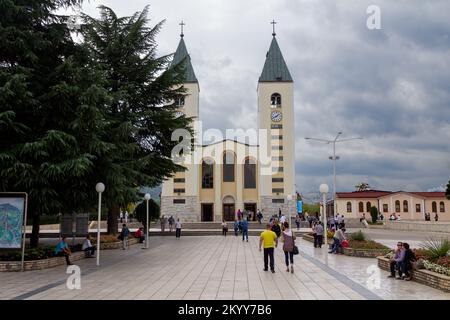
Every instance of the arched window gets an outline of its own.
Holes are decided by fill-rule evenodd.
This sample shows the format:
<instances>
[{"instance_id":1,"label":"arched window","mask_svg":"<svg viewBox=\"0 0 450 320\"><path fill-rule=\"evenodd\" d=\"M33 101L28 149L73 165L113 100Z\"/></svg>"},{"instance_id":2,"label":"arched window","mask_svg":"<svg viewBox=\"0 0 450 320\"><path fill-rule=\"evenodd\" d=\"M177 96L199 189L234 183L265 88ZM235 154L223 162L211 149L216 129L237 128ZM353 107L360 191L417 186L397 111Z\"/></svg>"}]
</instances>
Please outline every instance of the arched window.
<instances>
[{"instance_id":1,"label":"arched window","mask_svg":"<svg viewBox=\"0 0 450 320\"><path fill-rule=\"evenodd\" d=\"M441 201L440 204L440 212L443 213L445 212L445 205L443 201Z\"/></svg>"},{"instance_id":2,"label":"arched window","mask_svg":"<svg viewBox=\"0 0 450 320\"><path fill-rule=\"evenodd\" d=\"M275 93L271 95L271 104L272 108L280 108L281 106L281 95L279 93Z\"/></svg>"},{"instance_id":3,"label":"arched window","mask_svg":"<svg viewBox=\"0 0 450 320\"><path fill-rule=\"evenodd\" d=\"M371 204L372 203L368 202L366 204L366 212L370 212Z\"/></svg>"},{"instance_id":4,"label":"arched window","mask_svg":"<svg viewBox=\"0 0 450 320\"><path fill-rule=\"evenodd\" d=\"M403 202L403 212L408 212L408 202L409 201L405 200Z\"/></svg>"},{"instance_id":5,"label":"arched window","mask_svg":"<svg viewBox=\"0 0 450 320\"><path fill-rule=\"evenodd\" d=\"M361 214L364 210L364 206L363 202L359 202L359 211Z\"/></svg>"},{"instance_id":6,"label":"arched window","mask_svg":"<svg viewBox=\"0 0 450 320\"><path fill-rule=\"evenodd\" d=\"M231 152L225 152L223 156L223 182L234 182L235 180L235 167L234 154Z\"/></svg>"},{"instance_id":7,"label":"arched window","mask_svg":"<svg viewBox=\"0 0 450 320\"><path fill-rule=\"evenodd\" d=\"M434 200L432 203L432 211L433 213L437 213L437 204Z\"/></svg>"},{"instance_id":8,"label":"arched window","mask_svg":"<svg viewBox=\"0 0 450 320\"><path fill-rule=\"evenodd\" d=\"M257 188L256 187L256 164L254 160L248 158L245 160L244 167L244 188L251 189Z\"/></svg>"},{"instance_id":9,"label":"arched window","mask_svg":"<svg viewBox=\"0 0 450 320\"><path fill-rule=\"evenodd\" d=\"M352 206L351 202L347 202L347 213L351 213L352 211Z\"/></svg>"},{"instance_id":10,"label":"arched window","mask_svg":"<svg viewBox=\"0 0 450 320\"><path fill-rule=\"evenodd\" d=\"M400 202L401 201L397 200L395 202L395 212L400 212Z\"/></svg>"},{"instance_id":11,"label":"arched window","mask_svg":"<svg viewBox=\"0 0 450 320\"><path fill-rule=\"evenodd\" d=\"M213 181L214 181L213 177L214 171L213 167L214 165L212 161L210 160L203 160L202 165L202 188L205 189L212 189L213 187Z\"/></svg>"}]
</instances>

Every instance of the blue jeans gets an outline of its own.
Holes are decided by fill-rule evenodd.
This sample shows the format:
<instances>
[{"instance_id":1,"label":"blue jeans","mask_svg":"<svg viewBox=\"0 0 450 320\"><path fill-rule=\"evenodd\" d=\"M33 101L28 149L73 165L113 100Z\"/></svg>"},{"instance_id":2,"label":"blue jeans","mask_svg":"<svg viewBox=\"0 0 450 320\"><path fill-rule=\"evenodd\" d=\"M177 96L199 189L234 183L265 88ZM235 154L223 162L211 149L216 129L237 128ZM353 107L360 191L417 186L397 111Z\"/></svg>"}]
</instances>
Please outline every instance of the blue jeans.
<instances>
[{"instance_id":1,"label":"blue jeans","mask_svg":"<svg viewBox=\"0 0 450 320\"><path fill-rule=\"evenodd\" d=\"M331 249L331 253L337 253L339 248L340 248L341 244L340 246L340 240L336 238L334 238L334 241Z\"/></svg>"},{"instance_id":2,"label":"blue jeans","mask_svg":"<svg viewBox=\"0 0 450 320\"><path fill-rule=\"evenodd\" d=\"M245 237L246 238L248 242L248 229L243 229L242 232L242 239L244 242Z\"/></svg>"}]
</instances>

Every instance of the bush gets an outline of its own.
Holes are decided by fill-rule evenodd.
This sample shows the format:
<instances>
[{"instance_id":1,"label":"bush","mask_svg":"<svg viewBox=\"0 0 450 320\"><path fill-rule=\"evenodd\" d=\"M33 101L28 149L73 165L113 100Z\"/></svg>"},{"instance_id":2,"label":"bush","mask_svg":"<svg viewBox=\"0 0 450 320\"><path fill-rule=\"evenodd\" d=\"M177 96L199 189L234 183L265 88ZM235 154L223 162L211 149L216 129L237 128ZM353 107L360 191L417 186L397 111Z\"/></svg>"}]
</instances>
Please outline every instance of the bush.
<instances>
[{"instance_id":1,"label":"bush","mask_svg":"<svg viewBox=\"0 0 450 320\"><path fill-rule=\"evenodd\" d=\"M45 246L42 247L26 249L24 257L25 261L36 260L46 259L54 256L54 252L55 246ZM0 261L20 261L22 257L22 250L13 250L0 255Z\"/></svg>"},{"instance_id":2,"label":"bush","mask_svg":"<svg viewBox=\"0 0 450 320\"><path fill-rule=\"evenodd\" d=\"M116 235L101 235L100 238L100 243L111 243L118 242L118 236ZM97 243L97 238L92 236L91 241L93 244Z\"/></svg>"},{"instance_id":3,"label":"bush","mask_svg":"<svg viewBox=\"0 0 450 320\"><path fill-rule=\"evenodd\" d=\"M425 260L429 260L430 254L430 252L426 249L412 249L413 252L415 256L418 260L420 259Z\"/></svg>"},{"instance_id":4,"label":"bush","mask_svg":"<svg viewBox=\"0 0 450 320\"><path fill-rule=\"evenodd\" d=\"M433 261L433 262L437 260L442 257L446 257L450 250L450 243L448 239L444 238L437 239L431 238L425 242L421 244L421 248L425 249L428 253L428 256L429 260Z\"/></svg>"},{"instance_id":5,"label":"bush","mask_svg":"<svg viewBox=\"0 0 450 320\"><path fill-rule=\"evenodd\" d=\"M378 219L378 209L376 207L372 206L370 209L370 214L372 219L372 223L376 223Z\"/></svg>"},{"instance_id":6,"label":"bush","mask_svg":"<svg viewBox=\"0 0 450 320\"><path fill-rule=\"evenodd\" d=\"M438 259L437 259L435 263L442 266L450 269L450 257L448 256L444 257L442 257Z\"/></svg>"},{"instance_id":7,"label":"bush","mask_svg":"<svg viewBox=\"0 0 450 320\"><path fill-rule=\"evenodd\" d=\"M364 240L362 241L351 239L349 241L349 247L355 249L384 249L389 250L389 248L384 245L374 241L370 240Z\"/></svg>"},{"instance_id":8,"label":"bush","mask_svg":"<svg viewBox=\"0 0 450 320\"><path fill-rule=\"evenodd\" d=\"M352 240L359 241L366 241L367 239L366 235L360 230L359 231L350 235L350 239Z\"/></svg>"}]
</instances>

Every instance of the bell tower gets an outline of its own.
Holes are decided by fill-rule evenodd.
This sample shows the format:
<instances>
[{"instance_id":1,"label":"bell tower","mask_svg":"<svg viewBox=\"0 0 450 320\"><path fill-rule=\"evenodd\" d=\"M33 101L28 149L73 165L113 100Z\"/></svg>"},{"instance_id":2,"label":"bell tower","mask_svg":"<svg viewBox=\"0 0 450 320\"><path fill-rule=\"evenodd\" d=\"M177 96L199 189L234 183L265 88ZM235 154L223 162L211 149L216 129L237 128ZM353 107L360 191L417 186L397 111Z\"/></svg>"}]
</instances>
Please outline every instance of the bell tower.
<instances>
[{"instance_id":1,"label":"bell tower","mask_svg":"<svg viewBox=\"0 0 450 320\"><path fill-rule=\"evenodd\" d=\"M282 213L288 216L290 207L290 213L293 218L296 214L295 169L295 133L294 129L295 121L294 112L293 81L278 44L275 31L275 21L272 21L273 27L272 39L257 87L258 101L258 128L266 130L266 134L260 136L260 160L262 155L271 161L266 165L260 163L260 183L259 187L261 208L265 217L277 213L280 208ZM288 195L292 195L293 200L288 201Z\"/></svg>"}]
</instances>

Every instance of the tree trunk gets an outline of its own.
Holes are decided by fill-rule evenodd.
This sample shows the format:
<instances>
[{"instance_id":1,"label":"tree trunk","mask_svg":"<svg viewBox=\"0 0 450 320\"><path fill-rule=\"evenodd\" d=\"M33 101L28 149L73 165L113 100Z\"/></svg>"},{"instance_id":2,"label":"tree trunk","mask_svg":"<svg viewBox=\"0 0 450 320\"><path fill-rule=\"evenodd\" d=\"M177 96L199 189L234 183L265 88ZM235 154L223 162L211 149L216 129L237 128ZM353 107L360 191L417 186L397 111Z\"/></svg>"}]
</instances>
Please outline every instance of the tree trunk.
<instances>
[{"instance_id":1,"label":"tree trunk","mask_svg":"<svg viewBox=\"0 0 450 320\"><path fill-rule=\"evenodd\" d=\"M39 239L40 223L40 214L36 212L35 212L33 216L32 231L30 239L30 247L33 248L37 248L39 243Z\"/></svg>"},{"instance_id":2,"label":"tree trunk","mask_svg":"<svg viewBox=\"0 0 450 320\"><path fill-rule=\"evenodd\" d=\"M111 235L116 235L118 232L118 220L120 212L120 207L118 206L113 206L109 208L108 209L107 229L107 233Z\"/></svg>"}]
</instances>

